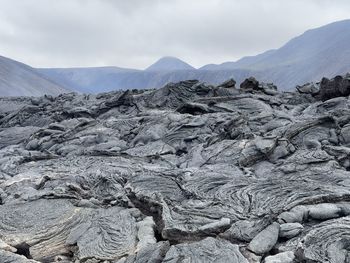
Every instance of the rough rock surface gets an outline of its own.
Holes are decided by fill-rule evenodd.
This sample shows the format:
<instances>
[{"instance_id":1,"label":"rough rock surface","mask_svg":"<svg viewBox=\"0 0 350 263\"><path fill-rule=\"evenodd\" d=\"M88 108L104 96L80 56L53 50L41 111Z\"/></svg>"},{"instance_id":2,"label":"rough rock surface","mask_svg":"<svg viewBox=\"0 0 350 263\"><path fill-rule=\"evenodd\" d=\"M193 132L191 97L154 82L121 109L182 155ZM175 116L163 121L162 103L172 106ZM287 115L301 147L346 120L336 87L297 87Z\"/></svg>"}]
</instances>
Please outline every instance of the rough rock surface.
<instances>
[{"instance_id":1,"label":"rough rock surface","mask_svg":"<svg viewBox=\"0 0 350 263\"><path fill-rule=\"evenodd\" d=\"M190 243L184 243L172 246L167 253L165 257L163 262L175 263L180 261L181 262L191 262L195 263L208 262L208 261L213 262L223 263L227 262L238 263L248 263L248 260L240 253L238 245L234 244L224 240L217 240L211 237L209 237L198 242Z\"/></svg>"},{"instance_id":2,"label":"rough rock surface","mask_svg":"<svg viewBox=\"0 0 350 263\"><path fill-rule=\"evenodd\" d=\"M248 246L248 249L258 255L263 255L270 251L274 246L277 242L279 236L280 226L278 223L274 222L274 223L270 225L254 237Z\"/></svg>"},{"instance_id":3,"label":"rough rock surface","mask_svg":"<svg viewBox=\"0 0 350 263\"><path fill-rule=\"evenodd\" d=\"M349 74L345 76L337 76L331 80L327 79L328 78L323 78L320 83L320 97L324 100L330 99L330 98L334 97L349 96L350 94L350 76Z\"/></svg>"},{"instance_id":4,"label":"rough rock surface","mask_svg":"<svg viewBox=\"0 0 350 263\"><path fill-rule=\"evenodd\" d=\"M241 89L235 89L233 80L216 87L193 80L170 84L158 90L112 92L95 95L66 94L55 97L48 96L37 98L1 98L0 117L0 262L84 262L88 263L109 262L127 263L166 262L348 262L350 235L350 103L344 92L327 93L330 98L320 97L323 85L317 93L313 87L305 87L295 92L279 92L274 85L262 83L250 78Z\"/></svg>"},{"instance_id":5,"label":"rough rock surface","mask_svg":"<svg viewBox=\"0 0 350 263\"><path fill-rule=\"evenodd\" d=\"M286 252L278 253L278 254L266 257L265 259L265 263L293 263L295 258L294 253L292 251L288 251Z\"/></svg>"}]
</instances>

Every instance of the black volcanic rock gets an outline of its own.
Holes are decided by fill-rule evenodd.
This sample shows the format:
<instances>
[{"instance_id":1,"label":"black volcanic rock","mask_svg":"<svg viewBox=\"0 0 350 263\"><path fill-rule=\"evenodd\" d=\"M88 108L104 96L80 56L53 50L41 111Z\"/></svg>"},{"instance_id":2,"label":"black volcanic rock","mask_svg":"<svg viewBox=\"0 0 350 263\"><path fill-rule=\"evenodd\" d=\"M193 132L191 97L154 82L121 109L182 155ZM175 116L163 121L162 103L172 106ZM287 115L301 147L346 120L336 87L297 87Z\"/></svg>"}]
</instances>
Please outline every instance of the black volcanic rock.
<instances>
[{"instance_id":1,"label":"black volcanic rock","mask_svg":"<svg viewBox=\"0 0 350 263\"><path fill-rule=\"evenodd\" d=\"M249 77L251 78L246 79L240 84L240 88L244 90L258 90L259 88L259 82L253 77Z\"/></svg>"},{"instance_id":2,"label":"black volcanic rock","mask_svg":"<svg viewBox=\"0 0 350 263\"><path fill-rule=\"evenodd\" d=\"M345 76L337 76L330 80L326 78L323 78L320 83L320 89L319 93L321 100L325 100L337 97L348 96L350 95L350 74L349 74Z\"/></svg>"},{"instance_id":3,"label":"black volcanic rock","mask_svg":"<svg viewBox=\"0 0 350 263\"><path fill-rule=\"evenodd\" d=\"M228 80L223 82L224 83L219 84L218 87L229 88L235 88L236 82L235 80L231 78L231 79Z\"/></svg>"},{"instance_id":4,"label":"black volcanic rock","mask_svg":"<svg viewBox=\"0 0 350 263\"><path fill-rule=\"evenodd\" d=\"M272 83L268 83L260 82L253 77L250 77L246 79L240 84L240 90L242 90L244 92L254 93L255 92L262 92L268 95L273 95L277 94L277 87Z\"/></svg>"},{"instance_id":5,"label":"black volcanic rock","mask_svg":"<svg viewBox=\"0 0 350 263\"><path fill-rule=\"evenodd\" d=\"M307 83L301 86L296 86L297 91L302 94L308 94L313 95L313 96L318 94L319 92L320 86L319 88L319 83Z\"/></svg>"},{"instance_id":6,"label":"black volcanic rock","mask_svg":"<svg viewBox=\"0 0 350 263\"><path fill-rule=\"evenodd\" d=\"M281 92L272 84L267 84L252 78L246 80L241 89L229 88L225 85L213 86L194 80L171 83L158 90L112 92L95 95L69 94L36 98L0 98L0 230L0 262L52 262L101 263L186 262L346 262L349 251L350 231L350 102L347 96L348 75L321 82L319 92L309 84L299 87L297 92Z\"/></svg>"}]
</instances>

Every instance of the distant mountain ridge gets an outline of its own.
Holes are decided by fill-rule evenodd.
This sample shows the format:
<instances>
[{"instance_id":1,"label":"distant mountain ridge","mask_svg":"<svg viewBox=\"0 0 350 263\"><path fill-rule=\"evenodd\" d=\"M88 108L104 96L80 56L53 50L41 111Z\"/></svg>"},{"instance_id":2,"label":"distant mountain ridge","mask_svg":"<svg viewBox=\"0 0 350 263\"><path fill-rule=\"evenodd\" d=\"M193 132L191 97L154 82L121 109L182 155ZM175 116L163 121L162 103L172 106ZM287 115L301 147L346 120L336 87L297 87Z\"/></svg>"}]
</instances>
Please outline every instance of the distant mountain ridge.
<instances>
[{"instance_id":1,"label":"distant mountain ridge","mask_svg":"<svg viewBox=\"0 0 350 263\"><path fill-rule=\"evenodd\" d=\"M350 20L344 20L310 30L292 39L280 48L267 51L258 55L245 57L235 62L225 62L219 65L209 64L197 69L185 62L175 57L163 57L144 70L130 69L115 67L67 68L55 68L35 69L18 62L4 63L5 58L0 59L0 96L17 95L37 96L44 94L57 94L70 90L85 93L96 93L115 90L130 89L159 88L170 82L176 82L191 79L196 79L213 84L218 84L229 78L233 78L239 83L248 77L253 76L261 81L274 83L282 90L292 90L297 85L312 81L318 81L323 77L330 77L343 74L350 71ZM17 66L9 71L9 65Z\"/></svg>"},{"instance_id":2,"label":"distant mountain ridge","mask_svg":"<svg viewBox=\"0 0 350 263\"><path fill-rule=\"evenodd\" d=\"M145 70L118 71L107 74L101 68L100 73L84 75L84 69L79 73L74 69L63 69L66 73L62 74L62 70L48 69L46 71L38 70L58 83L72 82L74 86L78 85L78 90L82 92L99 92L117 89L140 88L159 88L169 82L190 79L196 79L214 84L218 84L231 76L239 82L252 75L262 81L275 83L281 90L292 90L295 86L311 81L319 81L323 76L330 77L350 71L350 25L350 20L345 20L307 31L303 34L294 38L278 49L270 50L255 56L244 57L236 62L226 62L219 65L211 64L196 69L182 60L172 57L163 57ZM85 86L84 78L90 78L89 84ZM79 74L81 78L73 79Z\"/></svg>"},{"instance_id":3,"label":"distant mountain ridge","mask_svg":"<svg viewBox=\"0 0 350 263\"><path fill-rule=\"evenodd\" d=\"M48 68L37 69L38 72L43 75L55 82L59 83L64 86L70 88L70 90L83 93L95 93L114 90L115 89L120 89L118 85L119 82L123 82L123 79L143 71L132 69L123 68L115 67L91 67L89 68L68 68L46 69Z\"/></svg>"},{"instance_id":4,"label":"distant mountain ridge","mask_svg":"<svg viewBox=\"0 0 350 263\"><path fill-rule=\"evenodd\" d=\"M94 68L95 73L85 69L38 69L38 71L54 81L59 82L63 85L70 86L71 90L74 91L84 93L95 93L106 92L115 90L138 89L149 89L162 87L170 82L178 82L182 80L195 79L209 83L218 84L230 78L235 78L237 82L240 82L254 73L248 70L222 70L218 71L206 70L176 70L172 71L124 70L117 70L110 72L106 71L105 68Z\"/></svg>"},{"instance_id":5,"label":"distant mountain ridge","mask_svg":"<svg viewBox=\"0 0 350 263\"><path fill-rule=\"evenodd\" d=\"M249 57L245 57L235 62L228 62L218 65L206 65L200 69L215 70L245 69L253 71L259 71L258 75L264 81L272 81L280 87L287 89L293 88L298 84L302 84L309 81L317 81L324 76L329 77L339 74L343 74L350 71L350 20L345 20L336 22L314 29L309 30L299 36L294 38L278 49L265 52L256 56Z\"/></svg>"}]
</instances>

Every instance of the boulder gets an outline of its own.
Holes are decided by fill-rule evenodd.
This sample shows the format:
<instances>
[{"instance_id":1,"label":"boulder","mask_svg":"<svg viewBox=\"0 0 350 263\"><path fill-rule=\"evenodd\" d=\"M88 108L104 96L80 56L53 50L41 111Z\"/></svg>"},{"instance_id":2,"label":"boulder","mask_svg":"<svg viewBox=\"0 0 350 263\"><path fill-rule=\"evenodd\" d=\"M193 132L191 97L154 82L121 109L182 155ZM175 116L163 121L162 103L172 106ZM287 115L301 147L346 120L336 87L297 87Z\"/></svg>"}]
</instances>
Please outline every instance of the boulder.
<instances>
[{"instance_id":1,"label":"boulder","mask_svg":"<svg viewBox=\"0 0 350 263\"><path fill-rule=\"evenodd\" d=\"M274 222L263 230L252 239L248 246L248 249L256 254L261 255L262 255L268 252L274 247L277 242L279 234L280 226L278 223Z\"/></svg>"},{"instance_id":2,"label":"boulder","mask_svg":"<svg viewBox=\"0 0 350 263\"><path fill-rule=\"evenodd\" d=\"M245 79L240 85L240 87L241 89L246 91L251 90L259 90L259 81L258 81L253 77L252 77Z\"/></svg>"},{"instance_id":3,"label":"boulder","mask_svg":"<svg viewBox=\"0 0 350 263\"><path fill-rule=\"evenodd\" d=\"M303 85L299 86L296 86L297 91L302 94L309 94L313 96L317 95L319 92L320 87L318 83L314 83L312 81L311 83L307 83Z\"/></svg>"},{"instance_id":4,"label":"boulder","mask_svg":"<svg viewBox=\"0 0 350 263\"><path fill-rule=\"evenodd\" d=\"M267 263L293 263L295 258L294 252L290 251L285 251L287 252L278 253L278 254L266 257L264 262Z\"/></svg>"},{"instance_id":5,"label":"boulder","mask_svg":"<svg viewBox=\"0 0 350 263\"><path fill-rule=\"evenodd\" d=\"M342 209L335 204L323 203L324 204L319 204L310 206L308 207L309 211L309 216L314 219L321 220L325 220L333 218L339 217Z\"/></svg>"},{"instance_id":6,"label":"boulder","mask_svg":"<svg viewBox=\"0 0 350 263\"><path fill-rule=\"evenodd\" d=\"M350 77L349 75L343 76L339 76L339 75L333 78L334 79L323 78L320 83L320 87L319 98L324 101L332 98L345 96L349 96L350 94Z\"/></svg>"},{"instance_id":7,"label":"boulder","mask_svg":"<svg viewBox=\"0 0 350 263\"><path fill-rule=\"evenodd\" d=\"M248 261L241 253L238 246L227 241L215 239L210 237L198 242L180 244L171 246L165 257L163 262L175 263L176 262L183 261L184 258L189 262L195 262L222 263L226 262L239 263L248 263Z\"/></svg>"},{"instance_id":8,"label":"boulder","mask_svg":"<svg viewBox=\"0 0 350 263\"><path fill-rule=\"evenodd\" d=\"M301 233L304 227L299 223L286 223L280 225L280 230L279 235L280 237L289 239L296 236Z\"/></svg>"},{"instance_id":9,"label":"boulder","mask_svg":"<svg viewBox=\"0 0 350 263\"><path fill-rule=\"evenodd\" d=\"M218 85L218 87L227 88L235 88L236 82L232 77L231 79L229 79Z\"/></svg>"}]
</instances>

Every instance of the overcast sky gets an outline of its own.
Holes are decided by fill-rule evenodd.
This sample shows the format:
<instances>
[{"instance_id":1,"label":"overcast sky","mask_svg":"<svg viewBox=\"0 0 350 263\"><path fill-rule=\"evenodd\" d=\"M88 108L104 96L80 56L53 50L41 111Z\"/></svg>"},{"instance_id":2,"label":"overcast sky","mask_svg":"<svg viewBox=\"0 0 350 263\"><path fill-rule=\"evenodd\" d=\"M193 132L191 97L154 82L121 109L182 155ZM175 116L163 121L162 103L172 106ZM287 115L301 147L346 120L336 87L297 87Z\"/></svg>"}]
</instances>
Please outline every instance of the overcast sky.
<instances>
[{"instance_id":1,"label":"overcast sky","mask_svg":"<svg viewBox=\"0 0 350 263\"><path fill-rule=\"evenodd\" d=\"M210 63L220 63L226 61L233 61L243 56L256 54L272 48L278 48L291 38L300 34L306 30L332 22L349 18L350 0L0 0L0 54L23 62L36 67L102 66L111 65L136 68L144 68L162 56L176 56L197 67Z\"/></svg>"}]
</instances>

